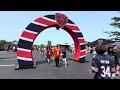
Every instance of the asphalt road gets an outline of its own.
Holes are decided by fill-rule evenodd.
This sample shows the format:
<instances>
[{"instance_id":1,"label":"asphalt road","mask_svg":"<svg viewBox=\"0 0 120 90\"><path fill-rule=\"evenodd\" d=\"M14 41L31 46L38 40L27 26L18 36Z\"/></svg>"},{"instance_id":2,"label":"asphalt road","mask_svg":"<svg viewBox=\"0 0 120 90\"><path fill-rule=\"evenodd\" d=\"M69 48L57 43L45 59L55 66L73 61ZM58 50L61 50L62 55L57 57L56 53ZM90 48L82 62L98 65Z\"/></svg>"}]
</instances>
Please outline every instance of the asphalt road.
<instances>
[{"instance_id":1,"label":"asphalt road","mask_svg":"<svg viewBox=\"0 0 120 90\"><path fill-rule=\"evenodd\" d=\"M18 63L17 60L16 52L12 52L0 51L0 79L92 79L94 74L90 74L88 70L90 69L90 68L92 57L90 53L87 53L87 55L86 60L90 62L85 63L81 63L71 60L70 58L74 57L73 56L72 54L68 53L67 57L67 61L68 65L66 69L64 65L59 67L60 68L54 68L55 63L52 60L50 64L49 65L45 59L45 55L43 55L37 51L33 51L33 56L34 60L38 63L37 64L36 68L28 69L14 70Z\"/></svg>"}]
</instances>

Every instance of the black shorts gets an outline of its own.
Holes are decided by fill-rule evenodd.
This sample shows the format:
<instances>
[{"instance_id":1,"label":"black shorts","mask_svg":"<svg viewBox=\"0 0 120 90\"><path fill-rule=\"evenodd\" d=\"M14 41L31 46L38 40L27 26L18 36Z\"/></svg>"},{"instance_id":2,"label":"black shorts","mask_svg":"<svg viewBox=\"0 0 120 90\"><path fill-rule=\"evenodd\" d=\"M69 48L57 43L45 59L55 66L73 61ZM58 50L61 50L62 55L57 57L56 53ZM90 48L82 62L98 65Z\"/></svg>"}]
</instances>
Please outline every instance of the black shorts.
<instances>
[{"instance_id":1,"label":"black shorts","mask_svg":"<svg viewBox=\"0 0 120 90\"><path fill-rule=\"evenodd\" d=\"M56 58L55 61L59 61L59 58Z\"/></svg>"},{"instance_id":2,"label":"black shorts","mask_svg":"<svg viewBox=\"0 0 120 90\"><path fill-rule=\"evenodd\" d=\"M50 60L50 57L48 57L46 58Z\"/></svg>"}]
</instances>

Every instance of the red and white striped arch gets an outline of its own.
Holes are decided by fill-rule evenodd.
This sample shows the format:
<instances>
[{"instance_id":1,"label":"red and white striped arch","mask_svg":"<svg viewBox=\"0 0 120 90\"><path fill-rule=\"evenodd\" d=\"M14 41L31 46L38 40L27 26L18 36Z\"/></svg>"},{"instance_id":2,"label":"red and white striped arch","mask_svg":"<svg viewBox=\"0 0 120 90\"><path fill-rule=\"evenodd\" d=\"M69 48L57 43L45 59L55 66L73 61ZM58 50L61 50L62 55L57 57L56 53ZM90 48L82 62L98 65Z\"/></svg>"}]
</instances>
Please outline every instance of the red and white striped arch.
<instances>
[{"instance_id":1,"label":"red and white striped arch","mask_svg":"<svg viewBox=\"0 0 120 90\"><path fill-rule=\"evenodd\" d=\"M55 19L55 15L47 15L43 17L41 17L36 19L27 26L21 35L21 36L18 43L17 52L17 56L18 60L19 68L30 68L34 66L34 61L32 55L32 46L36 38L41 32L47 28L54 27L59 27L59 26L56 21ZM75 25L72 21L68 19L68 23L63 27L63 30L67 31L71 36L72 37L75 44L75 47L76 51L74 56L74 60L78 61L83 60L85 59L86 53L85 42L84 38L77 25Z\"/></svg>"}]
</instances>

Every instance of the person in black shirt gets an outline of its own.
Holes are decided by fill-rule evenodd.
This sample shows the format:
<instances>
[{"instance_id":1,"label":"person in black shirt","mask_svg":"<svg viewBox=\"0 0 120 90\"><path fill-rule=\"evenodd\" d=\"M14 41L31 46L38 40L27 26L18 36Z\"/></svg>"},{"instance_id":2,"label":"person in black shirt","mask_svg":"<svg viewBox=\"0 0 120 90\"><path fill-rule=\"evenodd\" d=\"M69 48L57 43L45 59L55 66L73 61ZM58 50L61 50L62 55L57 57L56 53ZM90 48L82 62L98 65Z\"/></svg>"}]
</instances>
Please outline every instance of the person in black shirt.
<instances>
[{"instance_id":1,"label":"person in black shirt","mask_svg":"<svg viewBox=\"0 0 120 90\"><path fill-rule=\"evenodd\" d=\"M65 67L67 67L67 63L66 58L67 54L66 49L63 49L62 54L62 64L65 64Z\"/></svg>"},{"instance_id":2,"label":"person in black shirt","mask_svg":"<svg viewBox=\"0 0 120 90\"><path fill-rule=\"evenodd\" d=\"M106 51L106 47L104 46L98 46L97 45L96 50L97 55L93 58L92 62L91 69L90 71L94 73L95 73L94 79L111 79L112 77L112 73L116 72L115 71L114 63L112 61L110 56L108 55L104 55L104 54Z\"/></svg>"}]
</instances>

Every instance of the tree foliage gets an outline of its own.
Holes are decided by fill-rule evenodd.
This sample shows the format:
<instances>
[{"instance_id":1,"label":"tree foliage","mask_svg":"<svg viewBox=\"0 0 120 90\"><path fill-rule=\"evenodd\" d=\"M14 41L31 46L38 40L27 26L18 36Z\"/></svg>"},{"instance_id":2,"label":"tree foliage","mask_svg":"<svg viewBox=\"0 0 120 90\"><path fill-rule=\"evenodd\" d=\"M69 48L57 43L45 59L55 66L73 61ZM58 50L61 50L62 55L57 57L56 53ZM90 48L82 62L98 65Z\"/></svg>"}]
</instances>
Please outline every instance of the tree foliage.
<instances>
[{"instance_id":1,"label":"tree foliage","mask_svg":"<svg viewBox=\"0 0 120 90\"><path fill-rule=\"evenodd\" d=\"M9 43L5 40L0 40L0 45L3 45Z\"/></svg>"},{"instance_id":2,"label":"tree foliage","mask_svg":"<svg viewBox=\"0 0 120 90\"><path fill-rule=\"evenodd\" d=\"M52 45L51 41L48 40L47 46L51 47Z\"/></svg>"},{"instance_id":3,"label":"tree foliage","mask_svg":"<svg viewBox=\"0 0 120 90\"><path fill-rule=\"evenodd\" d=\"M111 40L118 41L120 41L120 31L106 31L105 33L109 34L109 37L111 37ZM120 28L120 17L113 17L111 20L115 21L110 24L110 25L116 28Z\"/></svg>"},{"instance_id":4,"label":"tree foliage","mask_svg":"<svg viewBox=\"0 0 120 90\"><path fill-rule=\"evenodd\" d=\"M110 25L114 26L116 29L116 27L119 28L120 28L120 17L114 17L110 20L114 20L115 21L110 24Z\"/></svg>"},{"instance_id":5,"label":"tree foliage","mask_svg":"<svg viewBox=\"0 0 120 90\"><path fill-rule=\"evenodd\" d=\"M106 32L108 31L104 32L110 35L108 36L111 37L111 40L116 41L120 41L120 32L118 31L114 31Z\"/></svg>"}]
</instances>

